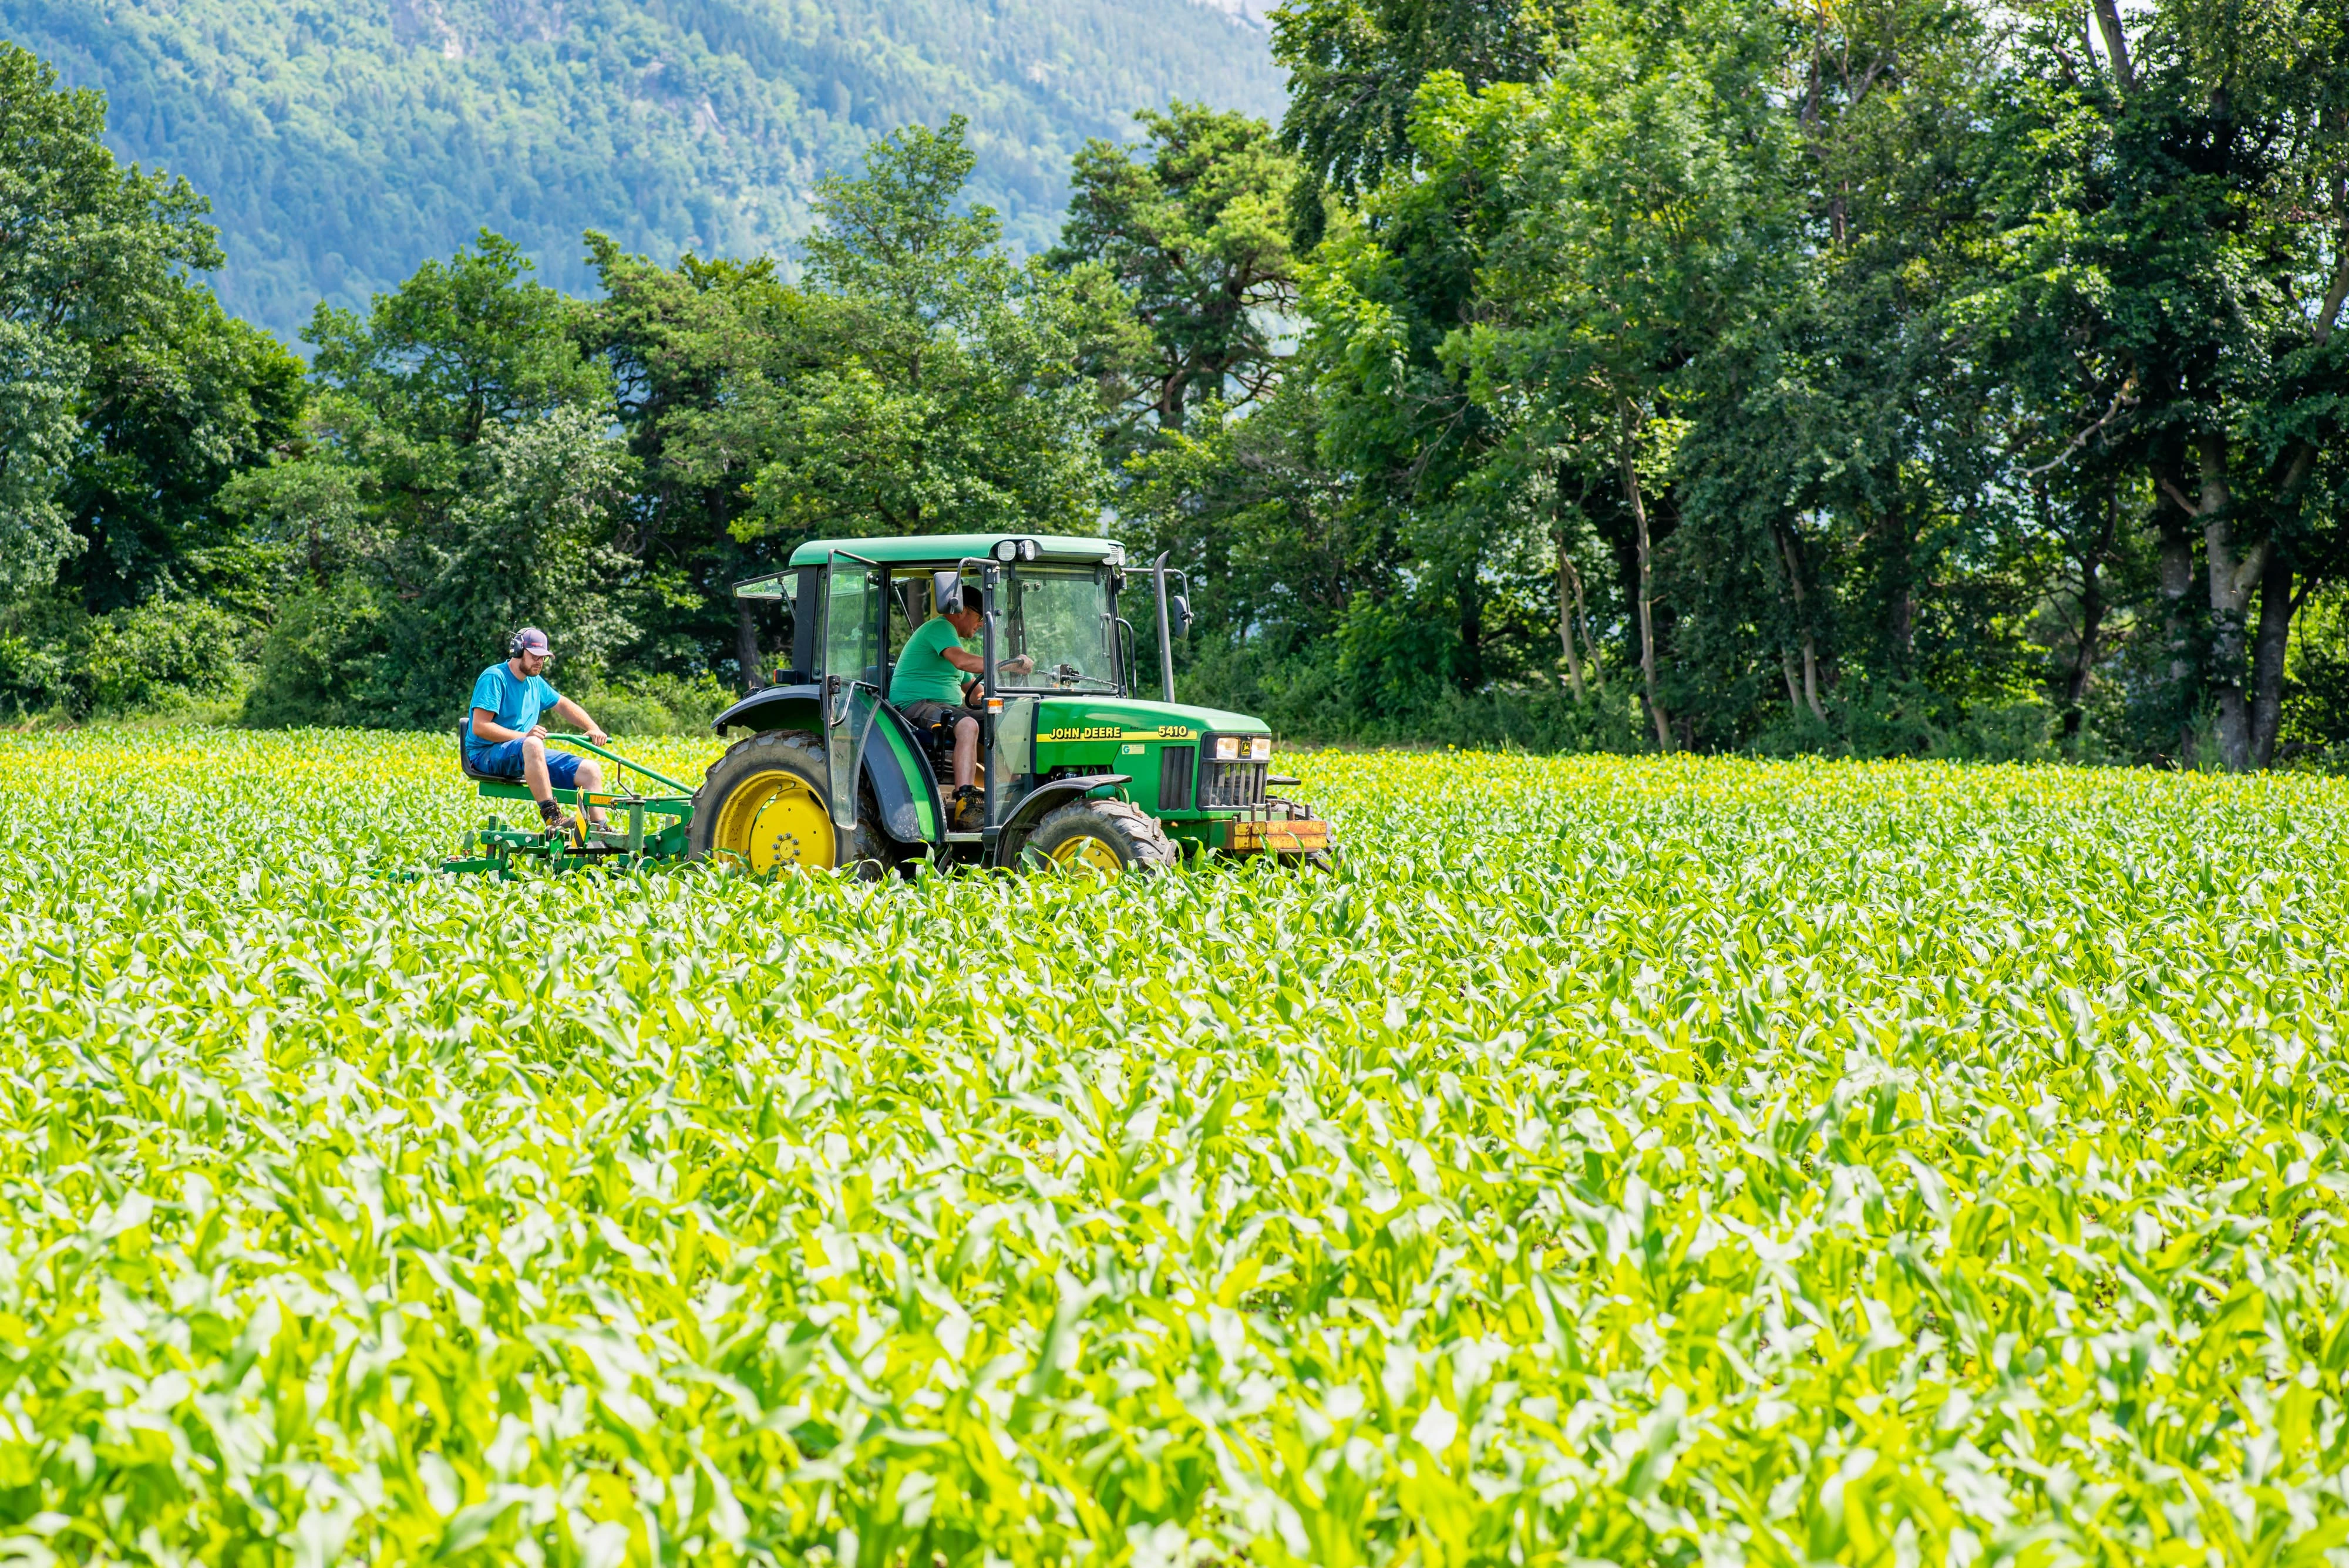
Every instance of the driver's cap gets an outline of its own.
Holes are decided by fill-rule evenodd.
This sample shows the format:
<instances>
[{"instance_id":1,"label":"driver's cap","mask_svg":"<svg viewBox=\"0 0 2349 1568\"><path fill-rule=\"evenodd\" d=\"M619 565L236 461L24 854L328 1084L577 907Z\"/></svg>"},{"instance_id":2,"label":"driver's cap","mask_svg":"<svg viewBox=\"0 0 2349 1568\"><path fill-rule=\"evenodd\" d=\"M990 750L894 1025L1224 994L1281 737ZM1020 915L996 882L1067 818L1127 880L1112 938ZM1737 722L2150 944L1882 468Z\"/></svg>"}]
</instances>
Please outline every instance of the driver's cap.
<instances>
[{"instance_id":1,"label":"driver's cap","mask_svg":"<svg viewBox=\"0 0 2349 1568\"><path fill-rule=\"evenodd\" d=\"M533 655L543 657L551 657L551 646L546 632L535 627L525 627L513 634L509 645L509 657Z\"/></svg>"}]
</instances>

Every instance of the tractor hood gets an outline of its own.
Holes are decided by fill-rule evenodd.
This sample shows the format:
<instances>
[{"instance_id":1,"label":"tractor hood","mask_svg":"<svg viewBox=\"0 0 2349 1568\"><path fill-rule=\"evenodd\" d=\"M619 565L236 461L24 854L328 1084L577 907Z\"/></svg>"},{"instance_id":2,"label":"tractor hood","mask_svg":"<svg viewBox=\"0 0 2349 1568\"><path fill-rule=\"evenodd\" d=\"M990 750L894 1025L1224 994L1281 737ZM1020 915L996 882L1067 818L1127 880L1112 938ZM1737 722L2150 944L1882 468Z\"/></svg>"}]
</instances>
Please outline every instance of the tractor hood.
<instances>
[{"instance_id":1,"label":"tractor hood","mask_svg":"<svg viewBox=\"0 0 2349 1568\"><path fill-rule=\"evenodd\" d=\"M1075 695L1044 697L1038 702L1036 733L1039 741L1140 738L1143 732L1152 738L1185 738L1175 732L1252 734L1271 732L1266 722L1253 717L1210 708L1133 699Z\"/></svg>"}]
</instances>

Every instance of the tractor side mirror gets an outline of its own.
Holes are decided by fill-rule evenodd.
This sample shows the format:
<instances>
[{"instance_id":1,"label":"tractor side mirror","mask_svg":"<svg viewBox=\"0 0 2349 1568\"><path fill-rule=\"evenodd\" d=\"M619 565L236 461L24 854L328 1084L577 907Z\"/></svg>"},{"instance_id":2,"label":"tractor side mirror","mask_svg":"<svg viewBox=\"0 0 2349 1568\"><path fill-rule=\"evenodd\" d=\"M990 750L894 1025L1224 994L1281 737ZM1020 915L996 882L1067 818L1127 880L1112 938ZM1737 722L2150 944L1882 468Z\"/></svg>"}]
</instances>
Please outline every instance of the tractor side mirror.
<instances>
[{"instance_id":1,"label":"tractor side mirror","mask_svg":"<svg viewBox=\"0 0 2349 1568\"><path fill-rule=\"evenodd\" d=\"M1195 618L1187 600L1187 595L1171 595L1168 603L1169 627L1172 636L1178 638L1185 637Z\"/></svg>"}]
</instances>

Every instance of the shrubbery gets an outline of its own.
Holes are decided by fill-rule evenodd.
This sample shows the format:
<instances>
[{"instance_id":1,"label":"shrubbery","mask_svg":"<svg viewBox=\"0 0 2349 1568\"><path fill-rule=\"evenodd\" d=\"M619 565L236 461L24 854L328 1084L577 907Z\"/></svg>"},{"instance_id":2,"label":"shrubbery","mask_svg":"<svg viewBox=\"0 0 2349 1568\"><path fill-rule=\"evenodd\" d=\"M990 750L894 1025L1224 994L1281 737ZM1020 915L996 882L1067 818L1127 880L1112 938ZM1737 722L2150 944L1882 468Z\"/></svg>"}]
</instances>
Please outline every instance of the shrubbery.
<instances>
[{"instance_id":1,"label":"shrubbery","mask_svg":"<svg viewBox=\"0 0 2349 1568\"><path fill-rule=\"evenodd\" d=\"M103 615L92 615L62 595L49 592L0 603L0 720L78 720L144 711L184 710L198 701L234 697L243 680L245 652L254 640L252 628L217 607L199 600L156 599Z\"/></svg>"}]
</instances>

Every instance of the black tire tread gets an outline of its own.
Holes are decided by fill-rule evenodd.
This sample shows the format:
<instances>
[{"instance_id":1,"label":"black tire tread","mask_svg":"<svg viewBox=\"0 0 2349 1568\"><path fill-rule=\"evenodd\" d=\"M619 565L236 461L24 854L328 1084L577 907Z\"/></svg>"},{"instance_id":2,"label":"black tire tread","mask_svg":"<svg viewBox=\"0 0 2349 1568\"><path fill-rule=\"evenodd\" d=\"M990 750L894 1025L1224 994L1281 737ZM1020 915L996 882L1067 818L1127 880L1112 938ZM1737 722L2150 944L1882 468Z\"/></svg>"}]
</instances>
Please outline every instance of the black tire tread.
<instances>
[{"instance_id":1,"label":"black tire tread","mask_svg":"<svg viewBox=\"0 0 2349 1568\"><path fill-rule=\"evenodd\" d=\"M1044 816L1027 840L1027 847L1034 848L1040 841L1053 842L1055 826L1081 823L1116 842L1131 870L1146 874L1178 867L1181 852L1154 818L1128 802L1114 800L1081 800L1054 809Z\"/></svg>"}]
</instances>

